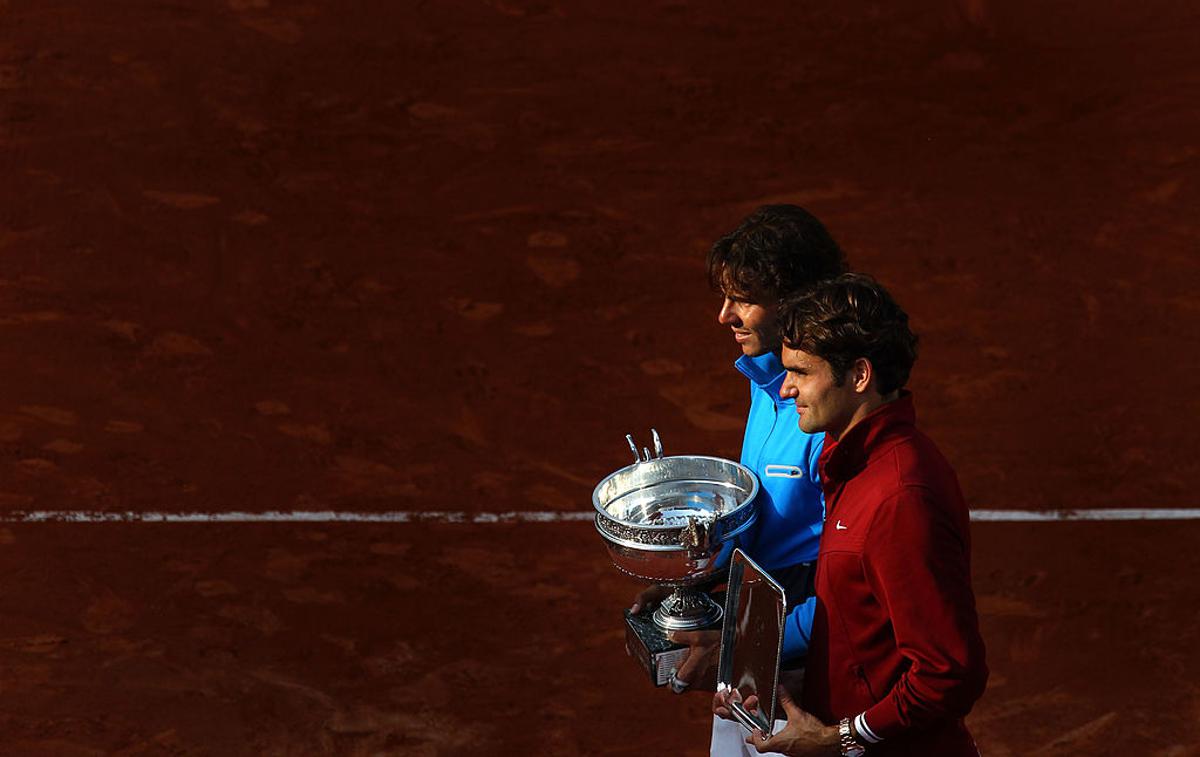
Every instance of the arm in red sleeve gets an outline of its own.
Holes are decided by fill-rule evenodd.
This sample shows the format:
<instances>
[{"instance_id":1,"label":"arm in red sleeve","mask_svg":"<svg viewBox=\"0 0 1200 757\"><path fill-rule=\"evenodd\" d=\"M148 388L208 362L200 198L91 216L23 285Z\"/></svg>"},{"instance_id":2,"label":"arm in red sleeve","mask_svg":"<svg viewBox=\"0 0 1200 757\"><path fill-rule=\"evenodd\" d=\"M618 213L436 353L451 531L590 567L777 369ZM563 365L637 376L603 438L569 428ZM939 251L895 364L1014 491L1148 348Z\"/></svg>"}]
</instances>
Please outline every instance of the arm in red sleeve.
<instances>
[{"instance_id":1,"label":"arm in red sleeve","mask_svg":"<svg viewBox=\"0 0 1200 757\"><path fill-rule=\"evenodd\" d=\"M868 582L890 617L899 653L911 663L890 691L863 715L872 732L884 740L942 719L964 717L983 693L988 675L970 579L969 518L965 505L935 501L930 490L913 487L902 490L877 510L868 534L863 557Z\"/></svg>"}]
</instances>

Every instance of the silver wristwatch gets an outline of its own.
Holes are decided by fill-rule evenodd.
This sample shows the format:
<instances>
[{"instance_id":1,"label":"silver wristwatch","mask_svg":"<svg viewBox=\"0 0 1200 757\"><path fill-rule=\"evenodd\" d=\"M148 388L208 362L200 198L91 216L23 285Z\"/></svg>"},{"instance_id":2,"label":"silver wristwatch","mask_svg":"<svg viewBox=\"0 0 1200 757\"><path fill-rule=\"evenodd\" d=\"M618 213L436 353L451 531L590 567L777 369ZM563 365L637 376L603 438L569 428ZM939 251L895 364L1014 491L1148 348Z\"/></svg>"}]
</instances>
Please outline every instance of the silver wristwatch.
<instances>
[{"instance_id":1,"label":"silver wristwatch","mask_svg":"<svg viewBox=\"0 0 1200 757\"><path fill-rule=\"evenodd\" d=\"M839 733L841 754L845 757L862 757L866 752L865 748L855 741L851 727L851 722L849 718L843 718L839 724Z\"/></svg>"}]
</instances>

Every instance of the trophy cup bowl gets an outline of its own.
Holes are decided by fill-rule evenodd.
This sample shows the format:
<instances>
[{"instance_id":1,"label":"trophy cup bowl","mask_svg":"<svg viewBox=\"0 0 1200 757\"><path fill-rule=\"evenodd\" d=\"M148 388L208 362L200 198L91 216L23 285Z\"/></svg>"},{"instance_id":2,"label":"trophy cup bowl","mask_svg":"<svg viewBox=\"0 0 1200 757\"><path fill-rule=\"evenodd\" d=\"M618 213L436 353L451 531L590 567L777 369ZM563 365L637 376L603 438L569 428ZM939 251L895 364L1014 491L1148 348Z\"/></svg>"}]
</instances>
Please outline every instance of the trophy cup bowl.
<instances>
[{"instance_id":1,"label":"trophy cup bowl","mask_svg":"<svg viewBox=\"0 0 1200 757\"><path fill-rule=\"evenodd\" d=\"M675 589L652 614L653 628L636 616L627 616L627 622L646 650L630 648L654 672L656 655L679 648L665 641L665 631L706 629L720 622L724 609L704 593L691 587L707 580L727 566L735 538L753 525L758 515L754 503L760 484L752 471L734 461L710 456L663 456L658 434L654 432L655 455L644 449L640 456L631 438L627 436L637 461L605 477L594 490L595 525L616 568L633 578Z\"/></svg>"}]
</instances>

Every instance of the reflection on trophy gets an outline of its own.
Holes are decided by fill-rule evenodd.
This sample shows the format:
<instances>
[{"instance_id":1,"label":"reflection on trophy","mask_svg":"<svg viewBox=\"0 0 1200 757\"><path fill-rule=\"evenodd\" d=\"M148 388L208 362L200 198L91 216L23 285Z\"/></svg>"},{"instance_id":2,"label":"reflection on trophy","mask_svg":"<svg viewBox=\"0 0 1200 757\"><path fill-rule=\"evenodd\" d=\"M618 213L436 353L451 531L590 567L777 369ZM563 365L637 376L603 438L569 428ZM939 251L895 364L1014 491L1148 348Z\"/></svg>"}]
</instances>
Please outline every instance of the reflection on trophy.
<instances>
[{"instance_id":1,"label":"reflection on trophy","mask_svg":"<svg viewBox=\"0 0 1200 757\"><path fill-rule=\"evenodd\" d=\"M752 526L758 514L753 503L760 487L753 472L738 463L721 458L702 456L664 456L658 433L652 429L653 453L645 447L640 453L631 435L626 437L634 455L634 463L606 476L592 492L596 526L617 569L642 581L675 589L650 616L626 614L627 645L631 654L643 664L656 686L665 685L686 653L686 647L666 640L667 630L695 630L717 626L723 615L722 607L694 586L707 580L727 566L734 538Z\"/></svg>"}]
</instances>

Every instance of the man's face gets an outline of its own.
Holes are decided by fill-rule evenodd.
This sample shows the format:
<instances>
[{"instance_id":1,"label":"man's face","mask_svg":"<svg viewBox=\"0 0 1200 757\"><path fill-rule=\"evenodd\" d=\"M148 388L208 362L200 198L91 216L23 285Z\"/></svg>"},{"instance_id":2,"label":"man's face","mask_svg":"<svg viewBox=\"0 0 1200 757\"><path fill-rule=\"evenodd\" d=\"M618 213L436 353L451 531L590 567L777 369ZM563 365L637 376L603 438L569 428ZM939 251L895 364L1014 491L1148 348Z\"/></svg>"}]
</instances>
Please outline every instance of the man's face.
<instances>
[{"instance_id":1,"label":"man's face","mask_svg":"<svg viewBox=\"0 0 1200 757\"><path fill-rule=\"evenodd\" d=\"M746 356L754 357L780 349L781 339L776 327L776 306L774 302L767 304L753 301L748 297L734 291L726 290L718 318L718 322L731 328L734 338Z\"/></svg>"},{"instance_id":2,"label":"man's face","mask_svg":"<svg viewBox=\"0 0 1200 757\"><path fill-rule=\"evenodd\" d=\"M854 389L852 381L846 376L841 386L836 385L830 364L824 359L799 350L792 349L784 345L782 349L782 363L788 372L780 389L781 398L794 398L799 420L799 428L808 433L828 432L836 439L846 429L861 401L861 397Z\"/></svg>"}]
</instances>

